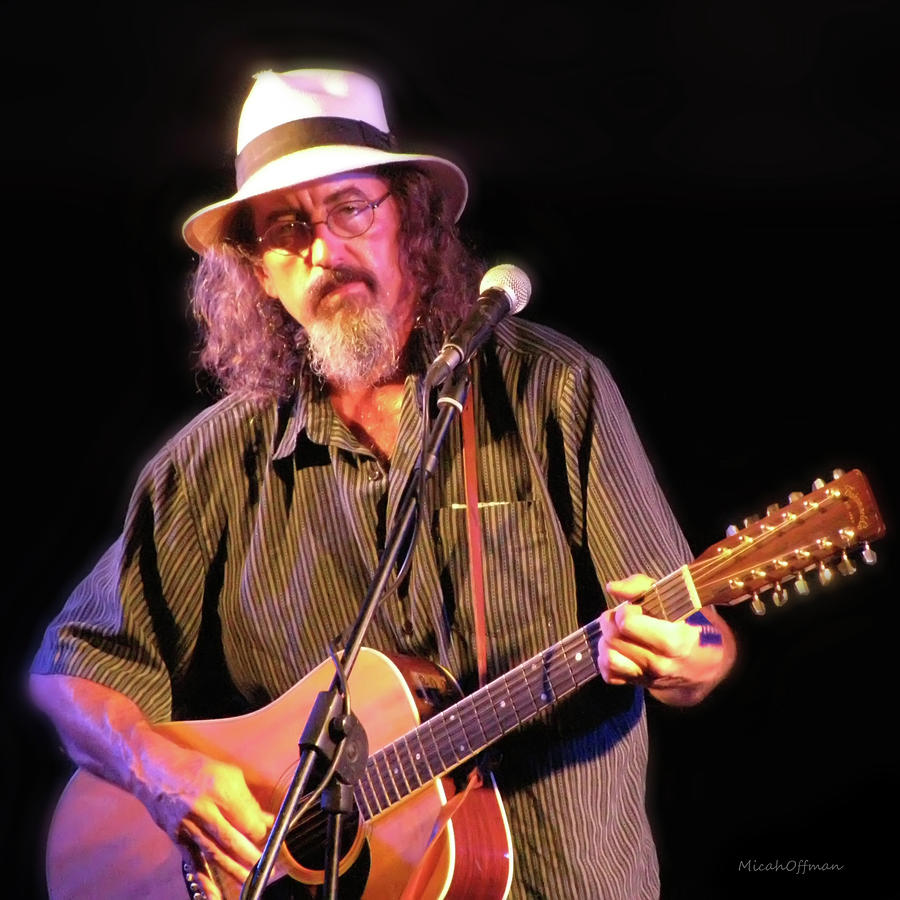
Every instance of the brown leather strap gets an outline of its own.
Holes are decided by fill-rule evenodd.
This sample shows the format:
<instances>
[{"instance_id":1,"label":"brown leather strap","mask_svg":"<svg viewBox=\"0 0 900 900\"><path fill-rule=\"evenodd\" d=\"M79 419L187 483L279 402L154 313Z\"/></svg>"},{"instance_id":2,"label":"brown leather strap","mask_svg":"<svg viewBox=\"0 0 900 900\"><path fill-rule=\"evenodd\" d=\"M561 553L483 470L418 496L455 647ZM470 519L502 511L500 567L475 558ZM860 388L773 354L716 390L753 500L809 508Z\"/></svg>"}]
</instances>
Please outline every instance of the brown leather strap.
<instances>
[{"instance_id":1,"label":"brown leather strap","mask_svg":"<svg viewBox=\"0 0 900 900\"><path fill-rule=\"evenodd\" d=\"M483 787L483 780L479 769L475 766L468 774L465 788L451 797L442 808L437 818L425 852L416 867L399 900L420 900L427 884L434 874L443 849L442 844L439 839L454 815L473 791Z\"/></svg>"},{"instance_id":2,"label":"brown leather strap","mask_svg":"<svg viewBox=\"0 0 900 900\"><path fill-rule=\"evenodd\" d=\"M475 424L471 389L467 394L462 413L462 445L466 495L466 507L469 553L470 580L472 587L477 663L479 686L484 686L487 682L487 639L483 571L482 542L478 499Z\"/></svg>"},{"instance_id":3,"label":"brown leather strap","mask_svg":"<svg viewBox=\"0 0 900 900\"><path fill-rule=\"evenodd\" d=\"M484 686L487 682L486 624L483 576L482 542L478 501L475 425L471 391L468 391L462 410L462 445L465 485L467 530L469 542L469 564L472 589L479 686ZM442 848L439 838L456 812L473 791L484 787L480 770L476 765L469 773L465 789L448 800L437 817L428 846L399 900L418 900L435 870Z\"/></svg>"}]
</instances>

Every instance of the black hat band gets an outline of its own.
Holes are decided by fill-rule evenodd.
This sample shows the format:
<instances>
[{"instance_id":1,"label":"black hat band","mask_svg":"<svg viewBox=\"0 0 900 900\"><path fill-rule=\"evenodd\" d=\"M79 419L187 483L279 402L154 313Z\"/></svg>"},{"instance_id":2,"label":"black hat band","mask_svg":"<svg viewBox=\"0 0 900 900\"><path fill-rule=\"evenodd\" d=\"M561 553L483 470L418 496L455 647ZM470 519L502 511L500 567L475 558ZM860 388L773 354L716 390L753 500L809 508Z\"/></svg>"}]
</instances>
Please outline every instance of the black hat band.
<instances>
[{"instance_id":1,"label":"black hat band","mask_svg":"<svg viewBox=\"0 0 900 900\"><path fill-rule=\"evenodd\" d=\"M277 126L254 138L236 157L236 181L238 189L256 172L269 163L291 153L314 147L337 144L368 147L388 151L396 150L394 137L362 121L336 117L318 117L290 121Z\"/></svg>"}]
</instances>

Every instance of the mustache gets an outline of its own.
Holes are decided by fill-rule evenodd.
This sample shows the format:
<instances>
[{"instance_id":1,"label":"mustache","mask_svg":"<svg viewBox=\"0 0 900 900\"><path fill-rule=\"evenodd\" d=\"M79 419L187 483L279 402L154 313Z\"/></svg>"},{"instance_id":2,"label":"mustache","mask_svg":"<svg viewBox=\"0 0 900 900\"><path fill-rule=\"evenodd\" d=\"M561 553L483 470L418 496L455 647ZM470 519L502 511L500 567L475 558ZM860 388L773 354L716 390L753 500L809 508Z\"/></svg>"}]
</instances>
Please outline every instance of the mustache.
<instances>
[{"instance_id":1,"label":"mustache","mask_svg":"<svg viewBox=\"0 0 900 900\"><path fill-rule=\"evenodd\" d=\"M345 284L357 281L366 285L374 294L377 290L377 280L369 271L359 268L348 266L341 266L325 270L321 276L307 288L308 299L317 304L329 293Z\"/></svg>"}]
</instances>

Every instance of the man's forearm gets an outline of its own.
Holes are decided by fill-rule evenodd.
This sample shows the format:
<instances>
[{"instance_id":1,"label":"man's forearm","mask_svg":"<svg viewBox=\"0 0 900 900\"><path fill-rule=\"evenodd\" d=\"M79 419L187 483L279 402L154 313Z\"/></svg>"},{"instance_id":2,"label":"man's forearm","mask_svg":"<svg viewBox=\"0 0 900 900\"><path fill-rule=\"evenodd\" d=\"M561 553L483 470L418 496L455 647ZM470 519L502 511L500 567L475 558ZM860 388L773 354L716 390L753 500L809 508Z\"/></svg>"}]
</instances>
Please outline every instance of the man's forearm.
<instances>
[{"instance_id":1,"label":"man's forearm","mask_svg":"<svg viewBox=\"0 0 900 900\"><path fill-rule=\"evenodd\" d=\"M141 752L140 748L145 739L155 737L149 723L137 705L126 696L100 684L83 678L64 675L32 675L29 684L32 701L53 723L67 753L74 763L128 790L134 790L136 762Z\"/></svg>"}]
</instances>

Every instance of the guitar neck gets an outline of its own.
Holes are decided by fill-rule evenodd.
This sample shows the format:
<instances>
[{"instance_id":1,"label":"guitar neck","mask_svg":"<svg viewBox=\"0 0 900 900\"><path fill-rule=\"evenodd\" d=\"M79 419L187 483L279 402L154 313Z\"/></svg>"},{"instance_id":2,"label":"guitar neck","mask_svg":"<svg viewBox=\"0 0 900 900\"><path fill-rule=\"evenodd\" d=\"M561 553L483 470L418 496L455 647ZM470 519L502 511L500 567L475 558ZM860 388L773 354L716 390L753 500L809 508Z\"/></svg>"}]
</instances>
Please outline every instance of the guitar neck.
<instances>
[{"instance_id":1,"label":"guitar neck","mask_svg":"<svg viewBox=\"0 0 900 900\"><path fill-rule=\"evenodd\" d=\"M795 499L707 549L701 556L655 583L639 601L647 615L678 622L707 604L729 605L753 598L755 611L759 611L758 591L773 588L777 602L784 602L783 583L796 579L799 593L806 593L804 573L840 556L839 570L850 573L854 570L847 557L848 551L862 545L865 562L875 560L868 543L884 535L884 524L865 476L858 470L840 474L829 484L819 483L811 493ZM597 619L370 755L364 775L354 790L360 814L369 820L471 758L597 676L596 649L602 631Z\"/></svg>"},{"instance_id":2,"label":"guitar neck","mask_svg":"<svg viewBox=\"0 0 900 900\"><path fill-rule=\"evenodd\" d=\"M357 804L362 816L369 819L385 811L405 797L441 777L578 689L598 675L595 659L601 630L599 617L489 684L481 688L371 755L364 775L355 788ZM649 614L670 619L686 617L697 607L697 599L687 567L683 567L655 584L641 601Z\"/></svg>"},{"instance_id":3,"label":"guitar neck","mask_svg":"<svg viewBox=\"0 0 900 900\"><path fill-rule=\"evenodd\" d=\"M601 632L598 618L558 643L429 719L416 728L370 755L364 775L354 789L358 807L364 818L369 819L386 810L410 794L449 772L597 676L595 649Z\"/></svg>"}]
</instances>

